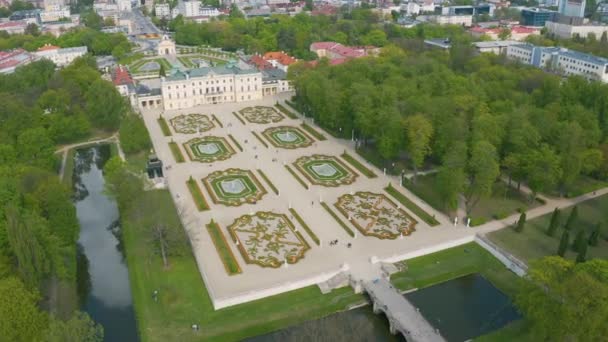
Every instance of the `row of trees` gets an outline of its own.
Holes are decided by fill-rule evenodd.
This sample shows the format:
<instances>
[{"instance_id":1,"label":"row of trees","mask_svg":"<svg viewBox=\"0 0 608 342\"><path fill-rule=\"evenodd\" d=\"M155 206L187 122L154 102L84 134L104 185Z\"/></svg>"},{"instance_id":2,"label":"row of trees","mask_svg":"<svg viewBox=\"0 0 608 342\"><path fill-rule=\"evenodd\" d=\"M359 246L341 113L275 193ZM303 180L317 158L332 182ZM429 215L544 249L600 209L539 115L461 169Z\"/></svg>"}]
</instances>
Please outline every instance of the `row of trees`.
<instances>
[{"instance_id":1,"label":"row of trees","mask_svg":"<svg viewBox=\"0 0 608 342\"><path fill-rule=\"evenodd\" d=\"M261 53L280 50L285 51L301 59L313 59L317 56L309 50L310 44L319 41L333 41L348 45L366 45L385 46L390 40L397 41L409 38L459 36L464 34L462 27L454 26L443 27L431 25L420 25L412 29L405 29L393 24L385 23L383 19L375 13L368 9L354 9L350 11L345 10L338 16L312 16L305 14L299 14L293 17L287 16L273 16L269 18L257 18L245 19L236 15L200 24L185 22L181 16L169 22L169 28L175 32L175 39L178 44L191 45L209 45L222 48L229 51L235 51L241 49L248 53Z\"/></svg>"},{"instance_id":2,"label":"row of trees","mask_svg":"<svg viewBox=\"0 0 608 342\"><path fill-rule=\"evenodd\" d=\"M361 143L375 149L389 167L395 159L405 156L415 172L427 161L438 165L437 189L449 210L455 208L462 193L469 212L481 198L490 195L494 183L502 172L518 182L526 182L533 192L559 190L566 192L582 175L608 179L608 147L606 139L608 132L608 86L575 77L564 80L535 69L510 63L500 56L484 55L474 57L468 44L455 43L449 54L438 51L415 51L391 47L385 48L379 57L357 59L338 66L331 66L322 62L314 69L303 63L291 67L289 75L296 89L295 105L319 124L334 134L349 138L354 129Z\"/></svg>"},{"instance_id":3,"label":"row of trees","mask_svg":"<svg viewBox=\"0 0 608 342\"><path fill-rule=\"evenodd\" d=\"M0 50L8 50L18 48L22 48L28 51L34 51L46 44L56 45L60 47L66 47L87 46L89 52L94 55L112 55L118 59L125 58L131 51L131 45L125 36L119 33L105 33L89 28L74 28L58 37L48 34L36 34L10 35L4 31L0 31Z\"/></svg>"},{"instance_id":4,"label":"row of trees","mask_svg":"<svg viewBox=\"0 0 608 342\"><path fill-rule=\"evenodd\" d=\"M77 270L76 261L76 246L79 233L79 225L72 199L71 188L62 183L57 176L59 157L55 152L57 144L71 142L89 137L93 131L118 130L128 106L110 82L102 80L92 57L76 59L70 66L57 70L52 62L43 60L18 68L14 74L0 75L0 153L0 265L0 318L0 336L13 341L33 341L37 340L62 341L68 340L99 341L104 333L86 315L75 312L76 307L58 307L54 298L56 288L63 288L75 294ZM123 129L128 140L131 135L142 135L136 123L129 122ZM38 308L41 301L49 304L52 315ZM136 149L150 146L135 140L131 148Z\"/></svg>"}]
</instances>

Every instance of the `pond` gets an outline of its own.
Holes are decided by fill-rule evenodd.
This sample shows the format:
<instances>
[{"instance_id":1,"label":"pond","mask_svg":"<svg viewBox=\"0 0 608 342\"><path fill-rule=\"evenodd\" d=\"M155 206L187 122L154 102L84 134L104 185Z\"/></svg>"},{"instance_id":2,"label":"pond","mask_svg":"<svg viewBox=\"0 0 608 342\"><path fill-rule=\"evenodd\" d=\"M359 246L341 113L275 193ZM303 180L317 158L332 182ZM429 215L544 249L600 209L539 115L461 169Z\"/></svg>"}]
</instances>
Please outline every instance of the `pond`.
<instances>
[{"instance_id":1,"label":"pond","mask_svg":"<svg viewBox=\"0 0 608 342\"><path fill-rule=\"evenodd\" d=\"M104 164L110 156L110 145L103 145L77 150L75 154L73 181L75 192L75 204L80 227L78 262L78 286L81 309L89 314L93 320L104 326L104 341L138 341L137 327L133 307L127 266L118 236L120 230L117 204L104 191L104 181L102 170Z\"/></svg>"},{"instance_id":2,"label":"pond","mask_svg":"<svg viewBox=\"0 0 608 342\"><path fill-rule=\"evenodd\" d=\"M487 280L479 274L472 274L406 294L405 297L414 305L419 308L423 316L449 341L460 342L480 336L501 328L513 321L521 317L508 296L496 288Z\"/></svg>"}]
</instances>

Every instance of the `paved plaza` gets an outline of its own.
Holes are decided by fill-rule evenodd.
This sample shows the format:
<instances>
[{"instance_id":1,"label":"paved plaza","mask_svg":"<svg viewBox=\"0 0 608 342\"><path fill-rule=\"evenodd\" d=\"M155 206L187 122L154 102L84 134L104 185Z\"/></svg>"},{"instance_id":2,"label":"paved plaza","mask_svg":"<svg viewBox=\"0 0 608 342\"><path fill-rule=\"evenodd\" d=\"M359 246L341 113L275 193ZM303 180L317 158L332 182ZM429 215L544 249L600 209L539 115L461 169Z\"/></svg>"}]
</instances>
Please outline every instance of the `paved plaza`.
<instances>
[{"instance_id":1,"label":"paved plaza","mask_svg":"<svg viewBox=\"0 0 608 342\"><path fill-rule=\"evenodd\" d=\"M401 205L383 190L389 182L399 184L397 177L387 176L356 155L352 141L335 139L308 122L328 138L322 142L300 129L302 121L258 107L270 107L287 97L270 97L259 101L202 106L178 111L149 110L142 112L158 157L169 167L166 171L167 182L191 241L201 274L216 309L323 282L342 271L361 275L373 260L392 262L426 254L471 241L477 232L498 229L513 221L512 217L473 229L460 224L454 226L448 217L432 208L403 188L396 186L400 191L439 221L440 225L432 227ZM206 226L212 220L218 223L226 242L243 272L233 275L228 274ZM166 121L179 117L178 122L184 123L183 114L215 115L221 123L210 124L199 116L194 131L180 124L180 134L171 126L172 136L164 136L157 121L161 114ZM210 207L208 211L199 211L185 183L191 176L199 185ZM345 151L378 174L378 178L367 178L339 156ZM185 162L177 164L169 146L170 141L176 142L185 157ZM350 235L320 203L324 203L355 233ZM289 209L296 211L320 242L319 246ZM539 214L551 211L555 205L535 209ZM298 143L303 139L312 141L295 148L289 143ZM275 127L295 127L291 129L267 130ZM269 180L263 179L258 170L262 171ZM235 113L245 116L243 122Z\"/></svg>"}]
</instances>

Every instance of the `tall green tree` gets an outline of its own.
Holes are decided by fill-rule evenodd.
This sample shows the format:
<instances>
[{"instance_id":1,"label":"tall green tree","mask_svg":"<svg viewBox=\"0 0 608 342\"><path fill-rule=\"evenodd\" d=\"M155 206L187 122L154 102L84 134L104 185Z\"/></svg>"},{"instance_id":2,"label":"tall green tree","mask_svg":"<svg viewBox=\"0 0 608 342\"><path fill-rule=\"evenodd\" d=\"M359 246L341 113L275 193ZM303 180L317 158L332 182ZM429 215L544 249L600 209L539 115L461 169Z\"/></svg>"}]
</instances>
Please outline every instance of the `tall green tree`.
<instances>
[{"instance_id":1,"label":"tall green tree","mask_svg":"<svg viewBox=\"0 0 608 342\"><path fill-rule=\"evenodd\" d=\"M38 341L42 338L48 319L45 313L39 310L38 305L39 297L36 291L29 291L23 283L18 279L14 277L0 279L0 318L0 335L4 341Z\"/></svg>"},{"instance_id":2,"label":"tall green tree","mask_svg":"<svg viewBox=\"0 0 608 342\"><path fill-rule=\"evenodd\" d=\"M565 228L566 230L571 231L576 224L577 224L578 216L578 207L575 205L571 211L566 223Z\"/></svg>"},{"instance_id":3,"label":"tall green tree","mask_svg":"<svg viewBox=\"0 0 608 342\"><path fill-rule=\"evenodd\" d=\"M576 259L576 263L582 263L586 261L587 259L587 254L588 246L587 241L584 241L579 247Z\"/></svg>"},{"instance_id":4,"label":"tall green tree","mask_svg":"<svg viewBox=\"0 0 608 342\"><path fill-rule=\"evenodd\" d=\"M569 245L569 240L570 240L569 236L569 232L568 230L564 230L562 234L557 252L557 253L560 257L564 257Z\"/></svg>"},{"instance_id":5,"label":"tall green tree","mask_svg":"<svg viewBox=\"0 0 608 342\"><path fill-rule=\"evenodd\" d=\"M499 175L499 166L495 147L487 141L478 141L473 144L467 170L469 181L465 194L467 217L480 199L491 195L494 183Z\"/></svg>"},{"instance_id":6,"label":"tall green tree","mask_svg":"<svg viewBox=\"0 0 608 342\"><path fill-rule=\"evenodd\" d=\"M515 299L516 304L530 325L531 339L537 341L597 341L604 340L608 333L608 326L604 323L608 315L608 260L595 260L585 263L578 264L558 257L547 257L530 263L528 275L522 284Z\"/></svg>"},{"instance_id":7,"label":"tall green tree","mask_svg":"<svg viewBox=\"0 0 608 342\"><path fill-rule=\"evenodd\" d=\"M547 231L547 235L552 237L555 233L560 224L560 212L558 208L556 207L553 212Z\"/></svg>"},{"instance_id":8,"label":"tall green tree","mask_svg":"<svg viewBox=\"0 0 608 342\"><path fill-rule=\"evenodd\" d=\"M61 320L53 317L50 321L48 329L45 334L45 342L99 342L103 341L104 331L102 326L94 322L86 312L76 311L71 318L66 321Z\"/></svg>"},{"instance_id":9,"label":"tall green tree","mask_svg":"<svg viewBox=\"0 0 608 342\"><path fill-rule=\"evenodd\" d=\"M423 164L426 157L431 151L430 143L433 133L433 128L432 123L421 114L411 116L407 117L404 121L406 140L406 149L414 167L414 175L413 180L415 183L418 170Z\"/></svg>"},{"instance_id":10,"label":"tall green tree","mask_svg":"<svg viewBox=\"0 0 608 342\"><path fill-rule=\"evenodd\" d=\"M590 235L588 243L592 246L596 246L598 245L602 227L602 223L600 222L598 222L595 226L591 234Z\"/></svg>"},{"instance_id":11,"label":"tall green tree","mask_svg":"<svg viewBox=\"0 0 608 342\"><path fill-rule=\"evenodd\" d=\"M587 245L588 241L588 240L585 235L585 231L584 229L580 229L577 233L571 247L574 251L579 252L583 249L583 245Z\"/></svg>"},{"instance_id":12,"label":"tall green tree","mask_svg":"<svg viewBox=\"0 0 608 342\"><path fill-rule=\"evenodd\" d=\"M91 121L96 127L109 130L113 130L118 128L121 119L125 111L126 107L125 101L120 95L112 84L102 79L98 79L90 86L86 94L86 99L87 103L86 107L86 111Z\"/></svg>"}]
</instances>

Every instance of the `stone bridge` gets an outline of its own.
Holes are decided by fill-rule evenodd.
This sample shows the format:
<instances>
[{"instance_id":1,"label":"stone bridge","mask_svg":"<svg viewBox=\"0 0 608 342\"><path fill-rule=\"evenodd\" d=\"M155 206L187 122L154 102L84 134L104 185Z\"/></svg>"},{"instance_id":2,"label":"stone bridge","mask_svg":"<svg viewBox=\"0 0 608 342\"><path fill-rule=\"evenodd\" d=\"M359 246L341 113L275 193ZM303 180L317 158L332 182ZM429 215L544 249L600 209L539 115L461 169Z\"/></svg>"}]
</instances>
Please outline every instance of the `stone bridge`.
<instances>
[{"instance_id":1,"label":"stone bridge","mask_svg":"<svg viewBox=\"0 0 608 342\"><path fill-rule=\"evenodd\" d=\"M445 340L420 313L397 289L393 287L389 281L384 278L376 278L378 279L363 281L362 284L363 290L368 293L373 303L373 310L376 314L383 312L389 320L390 328L390 333L395 334L400 333L405 337L408 342L445 342Z\"/></svg>"}]
</instances>

